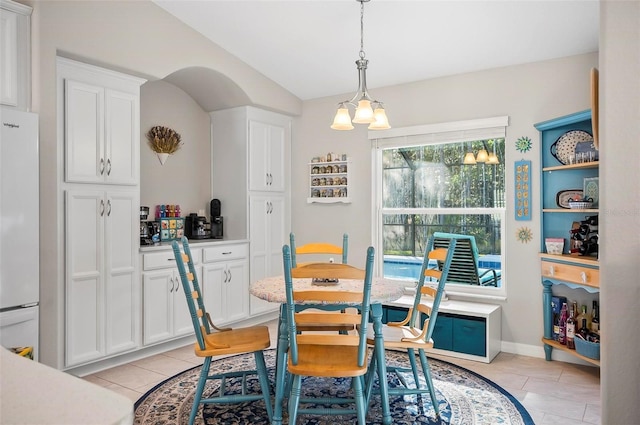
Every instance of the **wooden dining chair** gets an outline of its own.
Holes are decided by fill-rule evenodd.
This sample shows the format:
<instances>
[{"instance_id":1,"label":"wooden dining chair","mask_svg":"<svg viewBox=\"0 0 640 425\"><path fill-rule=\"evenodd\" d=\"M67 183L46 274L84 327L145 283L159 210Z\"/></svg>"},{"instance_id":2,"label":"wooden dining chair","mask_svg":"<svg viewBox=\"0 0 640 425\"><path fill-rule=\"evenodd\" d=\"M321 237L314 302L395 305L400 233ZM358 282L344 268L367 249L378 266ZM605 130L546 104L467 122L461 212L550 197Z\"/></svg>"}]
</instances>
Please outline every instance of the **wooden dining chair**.
<instances>
[{"instance_id":1,"label":"wooden dining chair","mask_svg":"<svg viewBox=\"0 0 640 425\"><path fill-rule=\"evenodd\" d=\"M411 368L403 368L387 365L387 374L395 374L401 386L388 388L388 395L400 395L429 393L437 417L441 416L432 380L430 369L425 350L433 347L432 336L437 319L438 311L456 245L456 240L451 240L448 248L433 248L434 241L432 236L426 250L412 307L408 310L406 318L401 322L390 322L382 326L384 345L385 349L407 350ZM376 363L381 356L373 355L366 387L367 403L370 399L374 380L372 379ZM421 383L419 370L416 363L415 349L418 351L421 367L426 386ZM409 385L404 375L409 373L413 375L414 385ZM369 345L374 345L374 339L373 332L369 332L367 340ZM389 377L377 377L382 380ZM443 266L438 268L438 263Z\"/></svg>"},{"instance_id":2,"label":"wooden dining chair","mask_svg":"<svg viewBox=\"0 0 640 425\"><path fill-rule=\"evenodd\" d=\"M295 424L298 414L334 415L356 414L359 425L365 425L366 403L364 391L364 377L367 371L367 355L366 332L370 308L369 303L373 270L374 248L368 247L365 271L345 264L332 264L322 263L293 269L290 248L287 244L283 248L284 272L287 302L285 310L289 336L289 346L287 368L291 380L288 407L290 424ZM302 379L306 376L328 378L351 378L353 398L332 397L317 399L301 399ZM327 286L304 290L294 288L293 278L304 278L361 279L363 283L362 291L343 291ZM340 323L348 321L358 329L350 334L319 332L298 332L298 327L304 326L310 321L315 323L321 319L327 324ZM321 305L325 311L319 316L299 312L296 306ZM300 409L300 402L321 404L326 406L353 404L352 408L342 407L310 408ZM356 306L361 314L343 313L344 306Z\"/></svg>"},{"instance_id":3,"label":"wooden dining chair","mask_svg":"<svg viewBox=\"0 0 640 425\"><path fill-rule=\"evenodd\" d=\"M342 246L330 243L322 242L312 242L299 246L296 245L295 236L292 231L290 234L290 244L292 263L292 267L294 268L298 267L297 256L300 255L322 255L324 259L328 255L339 255L341 259L341 264L347 264L348 250L348 234L343 234Z\"/></svg>"},{"instance_id":4,"label":"wooden dining chair","mask_svg":"<svg viewBox=\"0 0 640 425\"><path fill-rule=\"evenodd\" d=\"M290 247L292 268L296 269L310 263L297 263L297 255L321 255L325 262L330 260L326 256L337 255L341 255L341 264L347 264L348 250L348 235L345 233L343 237L342 247L334 244L321 242L313 242L305 244L301 246L296 246L295 235L292 231L290 234ZM330 324L326 323L322 320L318 322L314 323L310 321L305 325L300 325L297 330L301 332L308 331L332 331L344 333L351 331L356 327L348 322L340 323L334 323ZM322 314L320 311L312 314Z\"/></svg>"},{"instance_id":5,"label":"wooden dining chair","mask_svg":"<svg viewBox=\"0 0 640 425\"><path fill-rule=\"evenodd\" d=\"M267 326L257 326L234 329L228 328L219 328L214 325L203 303L202 293L194 267L187 237L182 237L182 252L177 240L172 242L173 251L191 316L197 341L194 345L195 354L199 357L204 357L204 361L195 393L194 401L188 424L193 425L200 404L213 403L231 404L257 400L264 400L269 420L272 418L272 408L270 396L270 387L264 357L263 350L270 347L270 336ZM253 353L257 370L247 370L231 372L209 373L213 356L238 354ZM261 394L246 394L247 376L258 374L261 390ZM242 380L242 394L225 393L229 378L238 378ZM207 380L220 379L220 386L218 390L207 398L203 398L203 391Z\"/></svg>"}]
</instances>

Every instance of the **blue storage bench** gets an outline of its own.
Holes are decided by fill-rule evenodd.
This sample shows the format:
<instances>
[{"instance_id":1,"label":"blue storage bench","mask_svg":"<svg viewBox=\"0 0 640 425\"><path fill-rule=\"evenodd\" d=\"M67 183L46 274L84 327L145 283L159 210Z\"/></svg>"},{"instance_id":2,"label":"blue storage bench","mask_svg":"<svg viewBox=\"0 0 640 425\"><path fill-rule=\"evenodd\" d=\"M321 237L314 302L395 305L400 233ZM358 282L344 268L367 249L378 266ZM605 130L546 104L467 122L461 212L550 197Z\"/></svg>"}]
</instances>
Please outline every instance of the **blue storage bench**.
<instances>
[{"instance_id":1,"label":"blue storage bench","mask_svg":"<svg viewBox=\"0 0 640 425\"><path fill-rule=\"evenodd\" d=\"M501 340L501 307L497 305L448 300L441 303L433 335L434 347L430 352L489 363L500 352ZM398 322L403 320L409 307L413 304L413 295L406 295L400 299L384 306L383 322Z\"/></svg>"}]
</instances>

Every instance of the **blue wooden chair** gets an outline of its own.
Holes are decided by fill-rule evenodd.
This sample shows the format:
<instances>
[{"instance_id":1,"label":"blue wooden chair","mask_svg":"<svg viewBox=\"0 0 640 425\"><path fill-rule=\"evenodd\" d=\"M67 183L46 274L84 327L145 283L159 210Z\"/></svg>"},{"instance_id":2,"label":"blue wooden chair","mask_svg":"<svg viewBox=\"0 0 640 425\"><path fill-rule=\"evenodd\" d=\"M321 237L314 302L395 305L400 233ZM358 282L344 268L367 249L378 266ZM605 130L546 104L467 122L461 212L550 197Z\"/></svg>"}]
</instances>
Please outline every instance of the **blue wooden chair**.
<instances>
[{"instance_id":1,"label":"blue wooden chair","mask_svg":"<svg viewBox=\"0 0 640 425\"><path fill-rule=\"evenodd\" d=\"M204 357L204 361L200 375L188 424L193 425L200 404L211 403L237 403L258 400L264 400L269 419L272 419L272 408L270 396L270 386L262 349L270 347L270 336L267 326L257 326L237 329L219 328L214 325L205 309L201 290L193 264L187 237L182 237L182 253L178 241L173 241L172 245L183 288L189 308L197 341L194 346L195 354L200 357ZM254 352L256 370L252 370L209 374L212 357L222 355L242 354ZM246 394L246 376L258 374L262 394ZM228 378L237 378L242 379L242 394L225 394L225 388ZM207 398L202 398L206 380L220 379L220 386L218 391Z\"/></svg>"},{"instance_id":2,"label":"blue wooden chair","mask_svg":"<svg viewBox=\"0 0 640 425\"><path fill-rule=\"evenodd\" d=\"M434 241L434 247L447 248L451 240L455 239L459 242L457 242L448 276L448 283L452 283L485 286L497 286L501 278L501 270L479 268L479 255L478 250L474 236L468 235L438 232L433 233Z\"/></svg>"},{"instance_id":3,"label":"blue wooden chair","mask_svg":"<svg viewBox=\"0 0 640 425\"><path fill-rule=\"evenodd\" d=\"M321 264L317 267L300 267L293 269L295 278L354 278L363 279L363 291L359 292L335 290L328 286L309 290L297 290L293 287L292 276L292 261L290 247L286 245L283 248L283 257L287 302L285 310L289 336L289 346L287 369L291 379L288 406L290 424L295 424L298 414L334 415L356 414L359 425L365 425L366 403L364 391L364 377L367 372L367 353L366 332L369 316L370 307L369 303L373 270L374 248L368 247L365 270L361 270L345 264ZM301 399L302 376L330 378L350 377L353 391L353 398L341 398ZM350 321L358 329L350 334L298 332L298 326L305 326L309 322L317 323L321 319L327 324ZM313 307L321 304L324 311L321 315L300 313L296 307L301 305ZM300 401L304 403L316 403L329 406L348 404L354 404L354 408L342 407L311 408L299 409ZM358 307L360 315L341 311L346 307Z\"/></svg>"},{"instance_id":4,"label":"blue wooden chair","mask_svg":"<svg viewBox=\"0 0 640 425\"><path fill-rule=\"evenodd\" d=\"M432 381L430 369L425 350L433 347L432 335L434 330L440 304L457 241L453 239L448 248L435 248L429 250L433 245L433 237L425 253L413 305L408 311L406 318L401 322L391 322L384 325L382 329L385 349L407 350L411 368L402 368L387 365L387 374L394 374L402 385L394 388L389 387L388 391L389 395L400 395L429 393L437 418L440 414L438 403ZM375 368L379 356L373 355L366 388L367 404L372 394ZM419 370L416 363L415 350L418 350L421 367L426 387L421 383ZM413 374L414 385L408 384L404 374ZM369 345L374 345L374 336L370 330L367 339ZM442 270L435 266L429 267L430 262L437 261L443 265ZM386 379L389 377L379 377L379 379Z\"/></svg>"},{"instance_id":5,"label":"blue wooden chair","mask_svg":"<svg viewBox=\"0 0 640 425\"><path fill-rule=\"evenodd\" d=\"M294 268L298 267L297 256L300 255L340 255L342 264L347 264L348 250L348 235L343 233L343 238L342 247L335 244L320 242L311 242L300 246L296 246L295 237L293 231L290 235L290 244L292 263L292 267Z\"/></svg>"}]
</instances>

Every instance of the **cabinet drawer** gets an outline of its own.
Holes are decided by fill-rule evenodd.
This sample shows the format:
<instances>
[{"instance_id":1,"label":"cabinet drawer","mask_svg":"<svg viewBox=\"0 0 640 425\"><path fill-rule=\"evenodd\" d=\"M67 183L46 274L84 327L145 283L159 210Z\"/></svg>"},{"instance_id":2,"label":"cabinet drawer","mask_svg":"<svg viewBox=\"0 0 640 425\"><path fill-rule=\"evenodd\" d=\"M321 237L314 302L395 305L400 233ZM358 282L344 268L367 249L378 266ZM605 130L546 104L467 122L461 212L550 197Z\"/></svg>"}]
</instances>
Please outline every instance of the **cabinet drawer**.
<instances>
[{"instance_id":1,"label":"cabinet drawer","mask_svg":"<svg viewBox=\"0 0 640 425\"><path fill-rule=\"evenodd\" d=\"M210 262L223 261L234 259L248 258L248 244L235 244L233 245L224 245L205 248L203 250L203 262L208 263Z\"/></svg>"},{"instance_id":2,"label":"cabinet drawer","mask_svg":"<svg viewBox=\"0 0 640 425\"><path fill-rule=\"evenodd\" d=\"M586 286L599 287L599 269L588 268L583 266L559 263L542 260L541 263L541 275L547 278L560 280Z\"/></svg>"},{"instance_id":3,"label":"cabinet drawer","mask_svg":"<svg viewBox=\"0 0 640 425\"><path fill-rule=\"evenodd\" d=\"M167 268L175 268L176 264L173 250L169 250L160 252L143 254L143 270L151 270ZM201 253L201 249L191 249L191 253L193 258L193 263L196 264L200 263Z\"/></svg>"}]
</instances>

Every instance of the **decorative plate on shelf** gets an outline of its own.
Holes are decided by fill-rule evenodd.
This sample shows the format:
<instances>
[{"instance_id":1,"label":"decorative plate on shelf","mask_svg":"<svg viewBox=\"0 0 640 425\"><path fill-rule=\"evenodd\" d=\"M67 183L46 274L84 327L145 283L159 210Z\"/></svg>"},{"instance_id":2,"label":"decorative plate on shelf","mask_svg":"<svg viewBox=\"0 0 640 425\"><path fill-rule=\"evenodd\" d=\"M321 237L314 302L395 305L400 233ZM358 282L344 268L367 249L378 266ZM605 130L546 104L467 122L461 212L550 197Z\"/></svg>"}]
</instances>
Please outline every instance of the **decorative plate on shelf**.
<instances>
[{"instance_id":1,"label":"decorative plate on shelf","mask_svg":"<svg viewBox=\"0 0 640 425\"><path fill-rule=\"evenodd\" d=\"M569 202L574 201L583 200L583 190L577 189L570 190L564 190L557 193L556 198L557 207L569 209L571 208Z\"/></svg>"},{"instance_id":2,"label":"decorative plate on shelf","mask_svg":"<svg viewBox=\"0 0 640 425\"><path fill-rule=\"evenodd\" d=\"M551 145L550 149L553 156L564 165L570 164L575 157L575 150L578 143L585 142L593 143L593 139L592 135L585 131L579 130L572 130L565 133L561 136Z\"/></svg>"}]
</instances>

